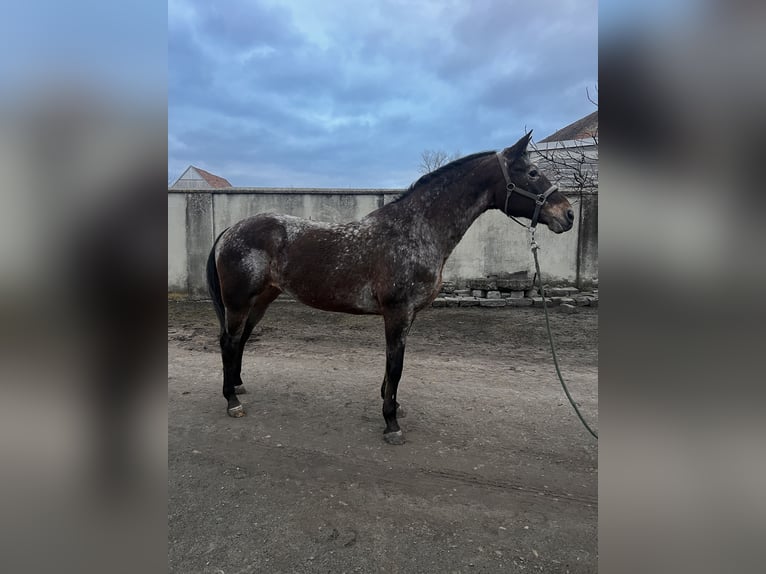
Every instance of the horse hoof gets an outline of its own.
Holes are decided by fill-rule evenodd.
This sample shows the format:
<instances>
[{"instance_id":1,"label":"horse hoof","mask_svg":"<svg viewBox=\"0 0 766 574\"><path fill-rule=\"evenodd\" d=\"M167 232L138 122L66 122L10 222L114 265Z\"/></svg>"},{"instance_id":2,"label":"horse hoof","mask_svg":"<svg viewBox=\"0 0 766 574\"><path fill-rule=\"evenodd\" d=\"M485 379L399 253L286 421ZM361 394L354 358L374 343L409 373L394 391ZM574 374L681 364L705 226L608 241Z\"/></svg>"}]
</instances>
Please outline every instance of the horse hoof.
<instances>
[{"instance_id":1,"label":"horse hoof","mask_svg":"<svg viewBox=\"0 0 766 574\"><path fill-rule=\"evenodd\" d=\"M401 405L397 405L396 416L397 419L401 419L406 417L407 413L407 411Z\"/></svg>"},{"instance_id":2,"label":"horse hoof","mask_svg":"<svg viewBox=\"0 0 766 574\"><path fill-rule=\"evenodd\" d=\"M227 412L229 416L237 418L245 416L246 413L243 406L241 405L237 405L237 406L227 409Z\"/></svg>"},{"instance_id":3,"label":"horse hoof","mask_svg":"<svg viewBox=\"0 0 766 574\"><path fill-rule=\"evenodd\" d=\"M405 439L401 430L398 431L385 433L384 434L384 439L388 444L397 445L401 445L405 443Z\"/></svg>"},{"instance_id":4,"label":"horse hoof","mask_svg":"<svg viewBox=\"0 0 766 574\"><path fill-rule=\"evenodd\" d=\"M247 391L244 386L237 386L239 387L235 387L235 394L239 395L242 394L247 394Z\"/></svg>"}]
</instances>

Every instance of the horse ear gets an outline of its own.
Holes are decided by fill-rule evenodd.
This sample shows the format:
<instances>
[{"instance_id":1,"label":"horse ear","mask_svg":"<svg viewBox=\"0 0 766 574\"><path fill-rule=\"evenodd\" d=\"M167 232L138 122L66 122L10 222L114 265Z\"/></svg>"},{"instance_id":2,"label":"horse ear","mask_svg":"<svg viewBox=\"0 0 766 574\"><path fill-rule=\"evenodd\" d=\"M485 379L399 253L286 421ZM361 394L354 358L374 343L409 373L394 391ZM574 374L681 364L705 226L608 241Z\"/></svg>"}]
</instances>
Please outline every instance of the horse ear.
<instances>
[{"instance_id":1,"label":"horse ear","mask_svg":"<svg viewBox=\"0 0 766 574\"><path fill-rule=\"evenodd\" d=\"M510 160L514 160L522 156L526 151L532 136L532 130L531 130L523 136L512 146L508 148L503 151L503 155Z\"/></svg>"}]
</instances>

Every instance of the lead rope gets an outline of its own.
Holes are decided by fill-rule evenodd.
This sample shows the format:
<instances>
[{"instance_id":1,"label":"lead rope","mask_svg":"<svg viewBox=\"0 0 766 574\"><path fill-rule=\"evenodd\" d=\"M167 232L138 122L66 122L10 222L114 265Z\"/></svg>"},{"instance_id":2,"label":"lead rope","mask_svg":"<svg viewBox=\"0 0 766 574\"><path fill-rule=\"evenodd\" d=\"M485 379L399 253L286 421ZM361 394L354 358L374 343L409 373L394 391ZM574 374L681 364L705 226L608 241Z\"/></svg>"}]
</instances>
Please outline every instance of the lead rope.
<instances>
[{"instance_id":1,"label":"lead rope","mask_svg":"<svg viewBox=\"0 0 766 574\"><path fill-rule=\"evenodd\" d=\"M547 331L550 343L555 368L557 375L565 394L579 419L584 426L591 435L598 440L598 435L590 427L583 417L577 405L573 399L563 379L557 357L554 342L551 331L545 294L542 282L541 274L537 251L540 248L535 240L535 228L529 227L530 233L530 245L534 258L539 287L542 299Z\"/></svg>"}]
</instances>

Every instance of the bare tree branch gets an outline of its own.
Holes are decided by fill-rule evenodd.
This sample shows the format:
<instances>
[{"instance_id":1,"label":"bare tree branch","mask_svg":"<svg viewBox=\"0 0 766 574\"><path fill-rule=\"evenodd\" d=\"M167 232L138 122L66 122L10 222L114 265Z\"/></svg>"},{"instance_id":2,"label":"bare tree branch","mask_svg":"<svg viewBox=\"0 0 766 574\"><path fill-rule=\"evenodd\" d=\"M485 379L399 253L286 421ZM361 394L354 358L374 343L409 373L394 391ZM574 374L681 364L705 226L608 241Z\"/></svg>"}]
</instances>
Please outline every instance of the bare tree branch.
<instances>
[{"instance_id":1,"label":"bare tree branch","mask_svg":"<svg viewBox=\"0 0 766 574\"><path fill-rule=\"evenodd\" d=\"M598 108L598 100L597 102L598 94L598 84L596 84L595 89L596 96L596 100L594 100L591 96L587 86L586 87L586 96L589 101L597 108Z\"/></svg>"},{"instance_id":2,"label":"bare tree branch","mask_svg":"<svg viewBox=\"0 0 766 574\"><path fill-rule=\"evenodd\" d=\"M574 192L581 200L583 193L595 191L598 187L598 135L597 131L587 140L575 140L566 144L562 142L552 142L543 149L539 148L537 144L532 143L532 148L540 157L540 168L565 191ZM591 103L598 108L598 101L592 97L588 88L586 86L586 96ZM598 84L595 88L596 98L598 93Z\"/></svg>"},{"instance_id":3,"label":"bare tree branch","mask_svg":"<svg viewBox=\"0 0 766 574\"><path fill-rule=\"evenodd\" d=\"M433 171L461 157L460 151L456 151L450 154L442 150L425 150L421 153L421 157L419 167L419 172L424 175Z\"/></svg>"},{"instance_id":4,"label":"bare tree branch","mask_svg":"<svg viewBox=\"0 0 766 574\"><path fill-rule=\"evenodd\" d=\"M552 142L543 148L534 143L529 144L540 158L538 162L541 170L546 173L551 180L559 185L563 191L574 192L580 200L584 193L594 192L598 187L598 134L593 134L589 140L577 140L573 142Z\"/></svg>"}]
</instances>

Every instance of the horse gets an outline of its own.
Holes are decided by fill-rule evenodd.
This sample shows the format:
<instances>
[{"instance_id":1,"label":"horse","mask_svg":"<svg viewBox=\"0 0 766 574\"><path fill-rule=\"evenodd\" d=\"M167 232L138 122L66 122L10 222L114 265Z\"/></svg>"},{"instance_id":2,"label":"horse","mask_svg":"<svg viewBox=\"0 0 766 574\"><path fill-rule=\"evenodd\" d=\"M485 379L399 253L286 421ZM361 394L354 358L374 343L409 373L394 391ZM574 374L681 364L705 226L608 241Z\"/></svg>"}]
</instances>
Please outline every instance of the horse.
<instances>
[{"instance_id":1,"label":"horse","mask_svg":"<svg viewBox=\"0 0 766 574\"><path fill-rule=\"evenodd\" d=\"M242 393L241 364L245 343L271 303L283 292L316 309L355 314L383 315L386 345L386 365L381 390L385 443L402 444L405 440L396 415L403 412L397 400L407 337L417 312L430 305L440 291L444 263L473 222L489 209L501 209L509 218L529 218L532 228L540 221L556 234L571 230L575 215L568 200L531 161L527 151L531 130L512 146L499 152L491 151L464 156L419 178L403 195L354 222L333 224L273 213L258 214L242 220L222 232L214 242L207 263L207 284L220 325L220 346L223 365L223 392L230 417L243 417L246 413L238 397Z\"/></svg>"}]
</instances>

